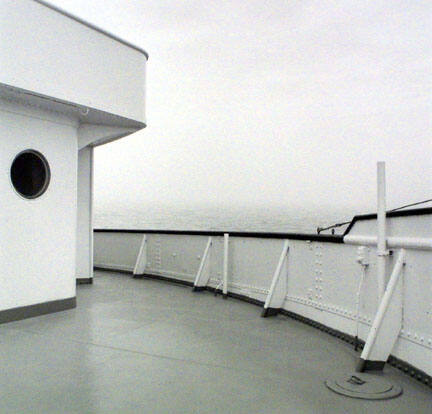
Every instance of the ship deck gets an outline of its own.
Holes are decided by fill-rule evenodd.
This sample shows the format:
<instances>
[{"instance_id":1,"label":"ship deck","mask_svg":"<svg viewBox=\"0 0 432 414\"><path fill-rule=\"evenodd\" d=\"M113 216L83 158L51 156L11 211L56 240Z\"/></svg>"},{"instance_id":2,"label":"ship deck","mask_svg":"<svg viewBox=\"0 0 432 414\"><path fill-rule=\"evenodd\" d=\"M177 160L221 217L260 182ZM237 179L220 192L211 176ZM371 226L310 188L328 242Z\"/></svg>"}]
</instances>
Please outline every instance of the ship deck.
<instances>
[{"instance_id":1,"label":"ship deck","mask_svg":"<svg viewBox=\"0 0 432 414\"><path fill-rule=\"evenodd\" d=\"M328 378L353 371L358 355L349 344L318 330L282 315L272 318L261 319L259 307L231 298L224 300L207 292L192 293L188 287L150 279L134 279L127 275L113 272L96 272L93 285L77 286L78 308L71 310L1 325L0 346L2 357L0 413L107 413L262 413L430 413L432 401L430 389L389 366L384 367L386 378L401 385L405 391L401 397L384 401L357 400L331 393L323 383Z\"/></svg>"}]
</instances>

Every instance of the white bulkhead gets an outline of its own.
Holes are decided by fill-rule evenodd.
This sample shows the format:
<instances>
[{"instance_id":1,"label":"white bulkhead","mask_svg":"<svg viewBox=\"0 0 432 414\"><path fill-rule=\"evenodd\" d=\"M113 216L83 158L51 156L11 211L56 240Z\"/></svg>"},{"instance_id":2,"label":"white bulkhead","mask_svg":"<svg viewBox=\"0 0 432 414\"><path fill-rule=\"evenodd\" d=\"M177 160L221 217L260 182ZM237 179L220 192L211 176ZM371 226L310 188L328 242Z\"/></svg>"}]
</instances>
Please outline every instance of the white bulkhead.
<instances>
[{"instance_id":1,"label":"white bulkhead","mask_svg":"<svg viewBox=\"0 0 432 414\"><path fill-rule=\"evenodd\" d=\"M0 179L1 205L0 210L1 224L0 273L2 289L0 289L0 310L6 309L75 296L75 256L73 246L75 245L77 174L77 123L66 117L32 108L24 108L20 105L3 102L0 106L0 134L1 138L0 155L1 174ZM11 165L16 155L27 149L34 149L43 154L49 164L51 176L47 191L36 199L26 199L18 194L11 183L10 174Z\"/></svg>"},{"instance_id":2,"label":"white bulkhead","mask_svg":"<svg viewBox=\"0 0 432 414\"><path fill-rule=\"evenodd\" d=\"M145 51L39 0L5 0L0 3L0 189L2 195L0 209L1 228L0 233L0 322L55 310L57 301L70 300L59 307L71 307L74 303L76 278L92 279L92 147L120 138L145 127L145 68L148 55ZM25 191L32 191L38 180L43 182L43 189L29 198ZM15 163L12 173L12 164L21 151L29 151ZM19 315L12 312L19 307ZM46 302L54 303L47 307Z\"/></svg>"}]
</instances>

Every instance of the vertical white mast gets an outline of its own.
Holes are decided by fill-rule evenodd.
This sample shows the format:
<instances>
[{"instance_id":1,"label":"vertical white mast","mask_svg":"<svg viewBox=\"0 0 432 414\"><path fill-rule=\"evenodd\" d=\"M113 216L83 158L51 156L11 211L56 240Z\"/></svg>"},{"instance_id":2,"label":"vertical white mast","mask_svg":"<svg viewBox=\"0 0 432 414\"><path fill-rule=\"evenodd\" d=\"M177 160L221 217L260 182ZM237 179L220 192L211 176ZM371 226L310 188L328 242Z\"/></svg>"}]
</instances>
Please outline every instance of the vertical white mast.
<instances>
[{"instance_id":1,"label":"vertical white mast","mask_svg":"<svg viewBox=\"0 0 432 414\"><path fill-rule=\"evenodd\" d=\"M377 270L378 292L378 298L381 302L385 289L385 275L387 250L386 235L386 194L385 171L385 162L377 162L377 225L378 229L377 246Z\"/></svg>"}]
</instances>

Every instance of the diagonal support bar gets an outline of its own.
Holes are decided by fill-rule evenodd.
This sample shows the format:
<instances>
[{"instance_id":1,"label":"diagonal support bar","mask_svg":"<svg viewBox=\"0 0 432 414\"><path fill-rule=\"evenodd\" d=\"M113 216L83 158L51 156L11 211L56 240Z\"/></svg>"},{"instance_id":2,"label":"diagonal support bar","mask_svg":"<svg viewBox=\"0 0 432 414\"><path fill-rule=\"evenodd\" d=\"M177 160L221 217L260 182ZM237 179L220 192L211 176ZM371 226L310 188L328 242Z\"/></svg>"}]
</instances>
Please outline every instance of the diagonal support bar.
<instances>
[{"instance_id":1,"label":"diagonal support bar","mask_svg":"<svg viewBox=\"0 0 432 414\"><path fill-rule=\"evenodd\" d=\"M281 254L275 271L273 276L268 295L267 296L261 316L264 317L272 316L277 314L279 310L283 305L287 292L287 283L288 271L287 271L289 244L288 240L285 240Z\"/></svg>"},{"instance_id":2,"label":"diagonal support bar","mask_svg":"<svg viewBox=\"0 0 432 414\"><path fill-rule=\"evenodd\" d=\"M209 237L200 263L199 268L196 275L194 283L193 291L198 291L203 290L206 286L210 277L209 261L208 258L210 253L210 249L212 244L212 237Z\"/></svg>"},{"instance_id":3,"label":"diagonal support bar","mask_svg":"<svg viewBox=\"0 0 432 414\"><path fill-rule=\"evenodd\" d=\"M405 250L401 249L399 253L390 278L379 306L360 358L357 365L356 370L360 372L371 370L382 370L390 354L397 339L402 326L402 281L400 276L405 262Z\"/></svg>"},{"instance_id":4,"label":"diagonal support bar","mask_svg":"<svg viewBox=\"0 0 432 414\"><path fill-rule=\"evenodd\" d=\"M144 234L141 242L140 249L138 254L133 272L133 276L141 275L145 272L145 268L147 263L147 239L145 234Z\"/></svg>"}]
</instances>

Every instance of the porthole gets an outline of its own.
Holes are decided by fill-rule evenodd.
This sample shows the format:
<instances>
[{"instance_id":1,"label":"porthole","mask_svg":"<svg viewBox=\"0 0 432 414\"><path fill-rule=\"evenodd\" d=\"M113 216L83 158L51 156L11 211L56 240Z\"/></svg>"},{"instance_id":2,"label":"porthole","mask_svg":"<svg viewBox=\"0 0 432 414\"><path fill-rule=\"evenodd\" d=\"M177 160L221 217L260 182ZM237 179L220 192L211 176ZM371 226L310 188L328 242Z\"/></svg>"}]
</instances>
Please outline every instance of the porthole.
<instances>
[{"instance_id":1,"label":"porthole","mask_svg":"<svg viewBox=\"0 0 432 414\"><path fill-rule=\"evenodd\" d=\"M29 149L21 152L16 156L12 163L10 171L11 182L18 194L27 199L33 199L42 195L46 190L49 184L50 178L50 170L48 162L42 154L34 150Z\"/></svg>"}]
</instances>

